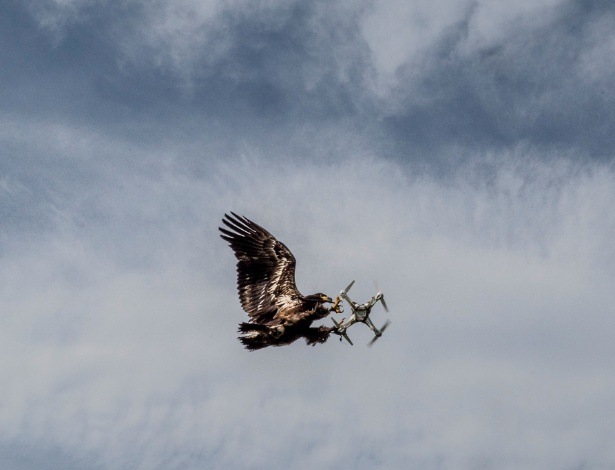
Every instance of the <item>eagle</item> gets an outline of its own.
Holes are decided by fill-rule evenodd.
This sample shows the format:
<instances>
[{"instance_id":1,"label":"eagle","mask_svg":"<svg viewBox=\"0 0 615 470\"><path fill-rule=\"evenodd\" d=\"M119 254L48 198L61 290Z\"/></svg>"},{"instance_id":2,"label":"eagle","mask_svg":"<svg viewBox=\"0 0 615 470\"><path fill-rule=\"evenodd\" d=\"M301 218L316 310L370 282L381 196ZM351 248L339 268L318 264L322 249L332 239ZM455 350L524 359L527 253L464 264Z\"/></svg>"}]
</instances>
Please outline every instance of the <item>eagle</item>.
<instances>
[{"instance_id":1,"label":"eagle","mask_svg":"<svg viewBox=\"0 0 615 470\"><path fill-rule=\"evenodd\" d=\"M323 326L312 328L311 323L327 316L332 311L339 312L339 296L335 302L323 292L305 296L298 291L295 281L295 271L296 261L292 252L265 229L248 219L231 211L231 215L226 214L222 220L225 227L219 227L221 238L228 242L237 259L237 282L240 304L251 319L238 325L239 339L248 350L256 350L270 346L281 346L290 344L303 337L308 345L323 344L336 329ZM328 303L334 304L330 308L324 306Z\"/></svg>"}]
</instances>

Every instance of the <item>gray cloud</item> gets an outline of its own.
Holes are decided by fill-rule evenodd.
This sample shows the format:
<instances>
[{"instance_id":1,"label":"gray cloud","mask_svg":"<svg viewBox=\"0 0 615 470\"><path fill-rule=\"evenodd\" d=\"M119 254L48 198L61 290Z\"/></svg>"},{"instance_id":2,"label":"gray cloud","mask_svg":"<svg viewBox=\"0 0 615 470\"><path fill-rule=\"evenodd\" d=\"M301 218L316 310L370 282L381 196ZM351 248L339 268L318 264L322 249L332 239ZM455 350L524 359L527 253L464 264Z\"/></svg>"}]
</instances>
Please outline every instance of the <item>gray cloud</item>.
<instances>
[{"instance_id":1,"label":"gray cloud","mask_svg":"<svg viewBox=\"0 0 615 470\"><path fill-rule=\"evenodd\" d=\"M21 91L5 97L6 103L22 112L57 115L144 142L154 138L157 144L179 139L215 152L238 153L243 145L260 147L264 152L286 149L313 157L323 153L296 145L305 132L319 136L334 126L380 155L425 163L439 169L453 165L452 160L491 150L499 153L520 143L547 154L569 152L604 161L612 158L612 68L608 65L613 46L613 8L602 3L556 2L499 9L478 3L460 4L454 8L431 9L425 5L392 16L384 6L348 5L342 2L306 4L272 4L260 9L244 9L233 3L213 2L208 5L186 1L176 5L166 4L72 2L35 13L42 28L27 41L28 61L15 54L9 58ZM14 6L7 14L32 27L35 20ZM23 47L19 29L6 35L6 41ZM426 18L409 28L396 22L412 18ZM224 144L230 131L241 137ZM23 108L26 95L31 106ZM33 63L39 73L32 75Z\"/></svg>"},{"instance_id":2,"label":"gray cloud","mask_svg":"<svg viewBox=\"0 0 615 470\"><path fill-rule=\"evenodd\" d=\"M393 140L399 143L403 152L422 151L429 159L453 146L459 154L470 154L476 150L508 148L521 142L543 151L556 150L562 152L574 149L575 153L604 160L612 158L614 144L611 130L613 95L606 85L613 73L605 57L613 41L612 28L607 27L615 18L611 6L570 2L550 14L551 20L537 27L522 22L498 42L490 42L487 48L476 48L469 51L464 47L471 34L472 19L480 5L470 11L465 19L451 26L418 62L414 61L399 70L399 92L395 96L397 111L384 120ZM588 56L595 66L585 67ZM604 57L594 63L593 58Z\"/></svg>"}]
</instances>

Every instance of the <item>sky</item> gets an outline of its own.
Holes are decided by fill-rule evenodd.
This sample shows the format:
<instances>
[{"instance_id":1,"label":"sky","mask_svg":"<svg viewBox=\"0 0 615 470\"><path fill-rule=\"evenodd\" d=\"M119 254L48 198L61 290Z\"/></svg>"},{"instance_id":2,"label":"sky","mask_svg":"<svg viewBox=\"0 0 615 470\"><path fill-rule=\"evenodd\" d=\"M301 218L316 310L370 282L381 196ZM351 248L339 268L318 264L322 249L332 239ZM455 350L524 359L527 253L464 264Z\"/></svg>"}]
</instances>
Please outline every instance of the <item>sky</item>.
<instances>
[{"instance_id":1,"label":"sky","mask_svg":"<svg viewBox=\"0 0 615 470\"><path fill-rule=\"evenodd\" d=\"M0 6L0 467L22 470L410 468L415 469L607 469L615 467L615 311L615 210L615 3L604 0L522 0L515 2L455 0L339 0L242 2L235 0L4 0ZM333 297L353 279L352 298L363 302L382 287L390 312L375 306L371 316L377 326L392 321L384 336L369 349L370 331L360 323L349 330L354 347L336 339L312 348L302 343L248 353L237 340L237 324L247 319L236 293L235 257L217 233L223 215L230 210L249 217L283 241L297 257L297 285L302 293L324 292Z\"/></svg>"}]
</instances>

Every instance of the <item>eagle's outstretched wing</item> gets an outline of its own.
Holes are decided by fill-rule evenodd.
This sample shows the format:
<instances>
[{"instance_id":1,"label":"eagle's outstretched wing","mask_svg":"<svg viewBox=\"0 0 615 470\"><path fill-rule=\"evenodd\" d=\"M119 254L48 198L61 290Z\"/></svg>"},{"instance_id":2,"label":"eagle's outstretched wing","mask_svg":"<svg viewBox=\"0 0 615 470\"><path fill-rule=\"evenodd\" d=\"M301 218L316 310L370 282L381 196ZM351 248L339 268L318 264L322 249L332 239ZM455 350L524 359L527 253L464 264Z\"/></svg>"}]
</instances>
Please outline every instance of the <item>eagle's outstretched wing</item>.
<instances>
[{"instance_id":1,"label":"eagle's outstretched wing","mask_svg":"<svg viewBox=\"0 0 615 470\"><path fill-rule=\"evenodd\" d=\"M228 242L238 260L237 265L237 277L239 297L243 308L255 323L265 323L271 320L280 306L290 301L292 297L300 296L295 283L295 270L296 260L288 248L267 231L255 223L248 219L231 212L230 217L227 213L222 221L230 230L220 227L221 237Z\"/></svg>"}]
</instances>

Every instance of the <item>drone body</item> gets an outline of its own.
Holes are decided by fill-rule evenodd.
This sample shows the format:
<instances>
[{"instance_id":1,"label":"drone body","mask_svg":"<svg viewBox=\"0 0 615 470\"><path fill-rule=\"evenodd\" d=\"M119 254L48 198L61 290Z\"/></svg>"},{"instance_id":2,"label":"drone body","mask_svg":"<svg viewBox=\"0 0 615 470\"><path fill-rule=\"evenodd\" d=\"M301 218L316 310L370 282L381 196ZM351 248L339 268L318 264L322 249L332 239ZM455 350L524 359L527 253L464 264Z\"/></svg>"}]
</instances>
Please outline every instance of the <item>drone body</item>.
<instances>
[{"instance_id":1,"label":"drone body","mask_svg":"<svg viewBox=\"0 0 615 470\"><path fill-rule=\"evenodd\" d=\"M375 336L369 344L371 346L382 334L391 322L387 321L380 330L376 328L370 318L371 309L379 300L387 312L388 310L383 294L380 291L368 301L363 304L359 304L351 300L348 293L355 281L353 280L346 289L341 291L339 297L345 300L351 306L352 314L347 322L337 322L332 318L336 328L336 333L345 338L351 345L353 344L346 332L350 326L358 322L364 323L373 331Z\"/></svg>"}]
</instances>

